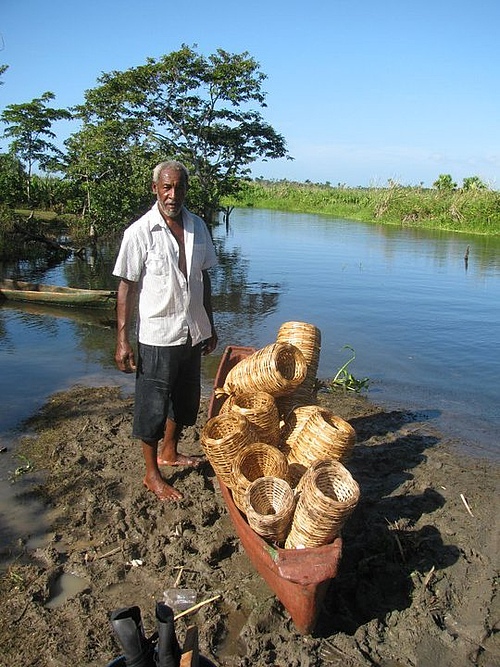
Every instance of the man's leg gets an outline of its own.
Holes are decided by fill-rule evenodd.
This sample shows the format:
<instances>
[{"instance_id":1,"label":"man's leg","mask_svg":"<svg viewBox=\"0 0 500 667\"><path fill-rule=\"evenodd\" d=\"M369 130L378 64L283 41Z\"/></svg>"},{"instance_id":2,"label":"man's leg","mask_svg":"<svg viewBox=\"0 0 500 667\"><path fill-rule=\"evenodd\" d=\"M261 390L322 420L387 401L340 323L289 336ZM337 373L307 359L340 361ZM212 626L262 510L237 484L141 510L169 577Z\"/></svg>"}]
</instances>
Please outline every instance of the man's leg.
<instances>
[{"instance_id":1,"label":"man's leg","mask_svg":"<svg viewBox=\"0 0 500 667\"><path fill-rule=\"evenodd\" d=\"M197 467L204 458L197 456L188 456L178 452L178 443L183 427L169 418L166 422L163 441L162 440L158 454L157 461L158 465L183 466Z\"/></svg>"},{"instance_id":2,"label":"man's leg","mask_svg":"<svg viewBox=\"0 0 500 667\"><path fill-rule=\"evenodd\" d=\"M146 487L151 491L161 500L175 501L183 498L183 495L172 486L165 482L158 467L157 458L157 443L151 443L142 441L142 448L146 470L145 476L143 482Z\"/></svg>"}]
</instances>

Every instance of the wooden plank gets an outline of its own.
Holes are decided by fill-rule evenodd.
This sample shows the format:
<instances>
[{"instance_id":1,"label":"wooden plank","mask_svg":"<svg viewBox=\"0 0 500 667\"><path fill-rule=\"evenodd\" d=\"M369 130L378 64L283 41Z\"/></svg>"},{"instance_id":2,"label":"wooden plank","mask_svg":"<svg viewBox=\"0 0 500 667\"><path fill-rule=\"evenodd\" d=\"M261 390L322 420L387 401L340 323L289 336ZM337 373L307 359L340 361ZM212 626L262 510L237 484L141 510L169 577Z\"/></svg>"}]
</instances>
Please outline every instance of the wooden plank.
<instances>
[{"instance_id":1,"label":"wooden plank","mask_svg":"<svg viewBox=\"0 0 500 667\"><path fill-rule=\"evenodd\" d=\"M199 667L199 654L198 631L198 627L193 625L188 627L186 634L180 662L180 667Z\"/></svg>"}]
</instances>

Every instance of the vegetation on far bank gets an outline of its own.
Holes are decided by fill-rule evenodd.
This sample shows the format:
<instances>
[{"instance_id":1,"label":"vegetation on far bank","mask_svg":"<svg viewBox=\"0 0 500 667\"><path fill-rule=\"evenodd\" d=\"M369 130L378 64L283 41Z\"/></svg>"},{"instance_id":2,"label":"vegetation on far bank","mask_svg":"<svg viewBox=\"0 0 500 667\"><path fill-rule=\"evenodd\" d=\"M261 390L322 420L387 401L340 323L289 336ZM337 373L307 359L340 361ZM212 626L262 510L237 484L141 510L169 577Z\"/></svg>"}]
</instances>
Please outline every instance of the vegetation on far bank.
<instances>
[{"instance_id":1,"label":"vegetation on far bank","mask_svg":"<svg viewBox=\"0 0 500 667\"><path fill-rule=\"evenodd\" d=\"M448 174L438 176L432 189L415 186L403 186L391 181L386 188L351 188L340 185L289 182L285 180L273 181L260 179L247 182L239 197L225 200L228 211L233 207L251 207L307 213L323 214L362 221L479 234L500 235L500 192L489 190L475 176L465 180L459 189Z\"/></svg>"}]
</instances>

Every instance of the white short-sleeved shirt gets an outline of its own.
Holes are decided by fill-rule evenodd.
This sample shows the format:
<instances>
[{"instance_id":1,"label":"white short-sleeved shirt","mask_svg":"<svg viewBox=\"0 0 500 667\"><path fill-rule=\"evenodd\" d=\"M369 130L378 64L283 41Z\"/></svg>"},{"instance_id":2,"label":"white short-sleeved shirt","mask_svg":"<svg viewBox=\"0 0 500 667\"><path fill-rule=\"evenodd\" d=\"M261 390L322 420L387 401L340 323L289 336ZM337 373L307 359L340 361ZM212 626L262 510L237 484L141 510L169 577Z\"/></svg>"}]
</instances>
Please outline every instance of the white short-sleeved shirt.
<instances>
[{"instance_id":1,"label":"white short-sleeved shirt","mask_svg":"<svg viewBox=\"0 0 500 667\"><path fill-rule=\"evenodd\" d=\"M203 304L203 282L202 271L214 266L217 260L211 236L203 220L186 209L182 209L186 261L188 280L179 269L179 249L178 244L155 203L145 215L128 227L125 231L113 272L115 276L138 283L139 299L137 330L138 340L145 345L168 346L185 344L189 330L194 345L211 336L211 325Z\"/></svg>"}]
</instances>

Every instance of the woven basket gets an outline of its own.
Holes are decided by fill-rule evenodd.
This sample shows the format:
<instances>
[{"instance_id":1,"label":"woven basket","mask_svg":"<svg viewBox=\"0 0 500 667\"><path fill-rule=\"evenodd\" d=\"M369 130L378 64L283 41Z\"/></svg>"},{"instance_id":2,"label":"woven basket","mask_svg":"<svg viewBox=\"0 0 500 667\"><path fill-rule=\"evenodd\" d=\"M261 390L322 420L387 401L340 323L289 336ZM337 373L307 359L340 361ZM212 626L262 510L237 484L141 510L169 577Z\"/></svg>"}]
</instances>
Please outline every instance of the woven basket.
<instances>
[{"instance_id":1,"label":"woven basket","mask_svg":"<svg viewBox=\"0 0 500 667\"><path fill-rule=\"evenodd\" d=\"M307 364L301 351L293 345L286 343L274 343L258 350L251 355L243 359L232 368L227 375L222 392L229 395L234 394L251 393L262 391L270 394L274 397L285 395L294 391L304 380L307 370Z\"/></svg>"},{"instance_id":2,"label":"woven basket","mask_svg":"<svg viewBox=\"0 0 500 667\"><path fill-rule=\"evenodd\" d=\"M359 486L347 469L339 461L321 460L313 463L303 476L298 486L299 494L291 528L285 543L285 548L318 547L332 542L340 533L343 526L358 503L360 494Z\"/></svg>"},{"instance_id":3,"label":"woven basket","mask_svg":"<svg viewBox=\"0 0 500 667\"><path fill-rule=\"evenodd\" d=\"M311 415L318 409L318 405L306 405L295 407L287 414L280 431L280 448L287 450L293 447L302 428Z\"/></svg>"},{"instance_id":4,"label":"woven basket","mask_svg":"<svg viewBox=\"0 0 500 667\"><path fill-rule=\"evenodd\" d=\"M268 476L258 478L248 486L245 496L245 501L247 520L253 530L264 538L277 543L282 543L285 539L292 521L295 507L295 496L288 483L282 479Z\"/></svg>"},{"instance_id":5,"label":"woven basket","mask_svg":"<svg viewBox=\"0 0 500 667\"><path fill-rule=\"evenodd\" d=\"M233 481L232 470L232 463L235 457L242 448L256 440L255 434L252 425L243 415L233 412L216 416L208 420L202 430L200 438L201 444L216 474L227 486L231 487Z\"/></svg>"},{"instance_id":6,"label":"woven basket","mask_svg":"<svg viewBox=\"0 0 500 667\"><path fill-rule=\"evenodd\" d=\"M356 432L351 425L340 417L334 415L327 409L317 406L311 413L292 441L288 443L290 451L289 456L293 461L308 466L314 461L320 459L335 459L341 461L346 461L351 453L356 441Z\"/></svg>"},{"instance_id":7,"label":"woven basket","mask_svg":"<svg viewBox=\"0 0 500 667\"><path fill-rule=\"evenodd\" d=\"M274 397L265 392L255 392L229 396L220 409L220 414L226 413L232 411L239 413L246 417L253 425L257 439L268 444L278 446L280 438L280 420L277 406Z\"/></svg>"},{"instance_id":8,"label":"woven basket","mask_svg":"<svg viewBox=\"0 0 500 667\"><path fill-rule=\"evenodd\" d=\"M302 322L292 321L283 323L280 327L276 338L277 342L286 342L291 344L298 348L303 353L307 367L306 376L300 386L291 394L278 398L278 407L281 415L284 416L294 407L304 405L312 402L314 395L321 348L321 332L315 325Z\"/></svg>"},{"instance_id":9,"label":"woven basket","mask_svg":"<svg viewBox=\"0 0 500 667\"><path fill-rule=\"evenodd\" d=\"M244 500L246 490L252 482L261 477L275 477L287 480L288 470L288 462L285 455L277 448L266 443L260 442L255 442L244 447L237 453L232 465L233 483L232 490L233 500L240 510L246 513L246 508Z\"/></svg>"}]
</instances>

